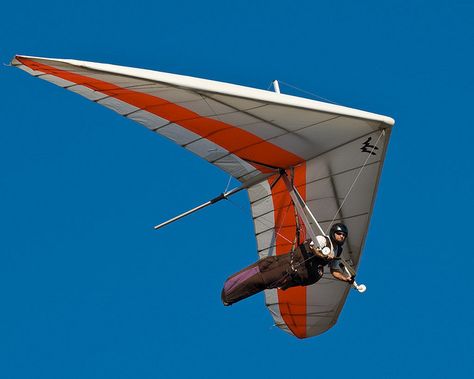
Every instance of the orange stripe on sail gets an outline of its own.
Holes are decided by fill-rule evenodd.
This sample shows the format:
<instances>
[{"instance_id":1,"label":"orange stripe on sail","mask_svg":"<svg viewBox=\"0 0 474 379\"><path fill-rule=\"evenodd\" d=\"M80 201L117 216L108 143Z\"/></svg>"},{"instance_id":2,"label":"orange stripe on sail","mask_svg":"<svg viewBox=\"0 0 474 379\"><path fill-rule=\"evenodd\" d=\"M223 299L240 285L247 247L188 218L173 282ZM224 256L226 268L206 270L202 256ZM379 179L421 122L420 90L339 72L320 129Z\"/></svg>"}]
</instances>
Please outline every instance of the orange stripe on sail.
<instances>
[{"instance_id":1,"label":"orange stripe on sail","mask_svg":"<svg viewBox=\"0 0 474 379\"><path fill-rule=\"evenodd\" d=\"M255 162L270 166L286 168L304 162L302 158L247 131L215 119L204 117L184 107L150 94L143 93L120 87L111 83L54 67L23 57L15 57L18 61L31 69L55 76L99 92L156 115L180 126L222 147L231 153L250 163L256 167ZM263 166L259 165L258 169L263 172L270 172Z\"/></svg>"},{"instance_id":2,"label":"orange stripe on sail","mask_svg":"<svg viewBox=\"0 0 474 379\"><path fill-rule=\"evenodd\" d=\"M280 255L288 252L293 248L292 243L295 239L296 235L295 210L290 197L283 180L279 180L272 190L272 195L275 212L274 213L275 229L278 234L276 236L276 255ZM299 338L305 338L307 335L306 328L307 324L306 293L306 287L299 286L290 288L284 291L277 289L280 313L285 323L295 336ZM306 164L303 164L294 169L294 184L305 201L306 198ZM300 237L302 241L306 237L302 235Z\"/></svg>"}]
</instances>

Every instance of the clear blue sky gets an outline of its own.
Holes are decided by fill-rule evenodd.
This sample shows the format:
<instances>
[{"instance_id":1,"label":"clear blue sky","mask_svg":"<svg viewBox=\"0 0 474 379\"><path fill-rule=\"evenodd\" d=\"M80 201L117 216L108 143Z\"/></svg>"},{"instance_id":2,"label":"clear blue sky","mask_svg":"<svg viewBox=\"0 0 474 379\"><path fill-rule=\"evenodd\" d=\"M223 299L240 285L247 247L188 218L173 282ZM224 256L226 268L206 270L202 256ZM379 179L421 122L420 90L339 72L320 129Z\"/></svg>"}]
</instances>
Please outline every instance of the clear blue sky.
<instances>
[{"instance_id":1,"label":"clear blue sky","mask_svg":"<svg viewBox=\"0 0 474 379\"><path fill-rule=\"evenodd\" d=\"M159 1L65 1L3 3L0 18L0 61L7 64L15 54L88 60L153 69L264 88L276 78L341 104L391 116L396 120L359 275L369 288L364 296L352 291L336 327L318 337L299 341L274 327L261 295L227 309L221 305L219 293L226 276L256 258L254 236L245 196L221 203L157 232L151 226L218 194L227 186L227 175L146 129L76 95L9 67L1 66L0 209L0 375L1 379L150 378L234 378L345 377L358 378L473 377L474 334L472 221L473 205L472 141L474 2L466 0L436 1L240 1L236 2L204 1L165 2ZM302 95L283 85L285 93Z\"/></svg>"}]
</instances>

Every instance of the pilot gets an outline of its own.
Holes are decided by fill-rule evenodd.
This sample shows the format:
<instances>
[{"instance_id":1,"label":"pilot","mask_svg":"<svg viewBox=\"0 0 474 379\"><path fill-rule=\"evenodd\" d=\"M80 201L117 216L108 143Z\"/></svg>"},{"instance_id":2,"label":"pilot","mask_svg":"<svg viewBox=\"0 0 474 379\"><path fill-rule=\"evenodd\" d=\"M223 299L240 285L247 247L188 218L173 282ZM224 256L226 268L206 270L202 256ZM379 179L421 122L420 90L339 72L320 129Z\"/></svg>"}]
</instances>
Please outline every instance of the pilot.
<instances>
[{"instance_id":1,"label":"pilot","mask_svg":"<svg viewBox=\"0 0 474 379\"><path fill-rule=\"evenodd\" d=\"M338 259L342 253L342 247L348 235L348 228L343 223L336 223L330 228L329 238L325 236L317 236L317 247L312 240L306 240L293 251L282 255L266 257L247 267L231 276L225 281L221 296L224 305L227 306L253 295L266 289L277 288L284 290L291 287L300 286L306 286L316 283L322 276L324 272L324 266L328 265L334 278L344 282L353 283L354 279L343 274L340 269Z\"/></svg>"}]
</instances>

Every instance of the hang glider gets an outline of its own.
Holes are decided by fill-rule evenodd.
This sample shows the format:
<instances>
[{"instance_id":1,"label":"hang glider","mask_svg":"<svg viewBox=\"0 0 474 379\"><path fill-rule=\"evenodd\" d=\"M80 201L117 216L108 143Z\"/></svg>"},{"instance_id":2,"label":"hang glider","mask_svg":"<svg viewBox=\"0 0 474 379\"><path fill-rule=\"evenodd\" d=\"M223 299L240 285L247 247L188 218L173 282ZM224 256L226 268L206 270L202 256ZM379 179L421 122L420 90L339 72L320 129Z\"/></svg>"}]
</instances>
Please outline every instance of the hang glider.
<instances>
[{"instance_id":1,"label":"hang glider","mask_svg":"<svg viewBox=\"0 0 474 379\"><path fill-rule=\"evenodd\" d=\"M16 56L11 63L32 75L79 94L124 116L171 140L225 171L242 183L242 188L248 191L259 257L289 252L299 240L311 235L311 226L302 221L301 212L292 200L291 188L295 190L303 205L316 215L322 229L327 230L333 222L343 222L349 227L350 235L345 247L344 259L351 263L351 270L357 270L366 237L385 154L394 120L388 117L332 104L231 84L148 70L75 60ZM279 289L265 290L265 300L277 326L300 339L323 333L334 325L345 302L350 286L334 279L327 272L322 279L312 286L291 288L285 291Z\"/></svg>"}]
</instances>

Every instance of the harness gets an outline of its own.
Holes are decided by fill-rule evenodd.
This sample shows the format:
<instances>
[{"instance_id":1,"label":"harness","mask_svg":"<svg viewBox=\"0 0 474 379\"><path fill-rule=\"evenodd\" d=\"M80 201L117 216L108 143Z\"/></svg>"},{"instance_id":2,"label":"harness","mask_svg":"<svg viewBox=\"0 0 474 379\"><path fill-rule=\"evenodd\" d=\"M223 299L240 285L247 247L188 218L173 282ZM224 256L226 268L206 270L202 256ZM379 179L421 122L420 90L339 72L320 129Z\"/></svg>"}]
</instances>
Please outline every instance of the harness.
<instances>
[{"instance_id":1,"label":"harness","mask_svg":"<svg viewBox=\"0 0 474 379\"><path fill-rule=\"evenodd\" d=\"M307 241L298 246L298 249L290 252L290 265L288 273L292 280L296 284L304 284L304 282L301 274L302 270L306 270L306 275L303 274L303 276L307 276L309 281L313 281L317 276L318 280L323 274L323 267L328 264L328 261L324 260L313 253L309 247ZM298 251L301 253L302 261L299 263L297 257Z\"/></svg>"}]
</instances>

